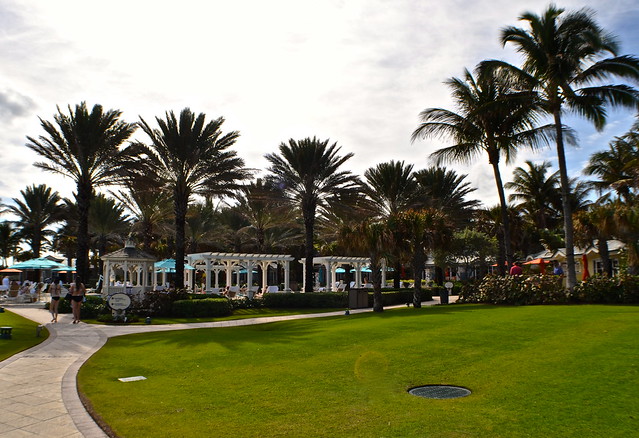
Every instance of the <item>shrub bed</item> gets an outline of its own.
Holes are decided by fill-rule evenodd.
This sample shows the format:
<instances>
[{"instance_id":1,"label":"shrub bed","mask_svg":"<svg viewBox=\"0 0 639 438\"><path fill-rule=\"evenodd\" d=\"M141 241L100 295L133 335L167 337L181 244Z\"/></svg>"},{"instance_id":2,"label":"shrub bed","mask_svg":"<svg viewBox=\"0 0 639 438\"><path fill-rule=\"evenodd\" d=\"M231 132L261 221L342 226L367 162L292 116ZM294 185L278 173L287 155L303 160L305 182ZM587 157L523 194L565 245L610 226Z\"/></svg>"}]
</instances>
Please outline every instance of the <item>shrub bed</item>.
<instances>
[{"instance_id":1,"label":"shrub bed","mask_svg":"<svg viewBox=\"0 0 639 438\"><path fill-rule=\"evenodd\" d=\"M348 306L348 293L344 292L313 292L311 293L265 293L262 298L262 306L268 308L343 308Z\"/></svg>"},{"instance_id":2,"label":"shrub bed","mask_svg":"<svg viewBox=\"0 0 639 438\"><path fill-rule=\"evenodd\" d=\"M172 307L172 317L184 317L188 318L197 317L220 317L232 315L232 306L228 299L224 298L206 298L202 299L198 299L178 300L173 302Z\"/></svg>"},{"instance_id":3,"label":"shrub bed","mask_svg":"<svg viewBox=\"0 0 639 438\"><path fill-rule=\"evenodd\" d=\"M572 300L576 302L583 303L620 304L639 304L639 276L632 276L623 274L617 277L611 277L595 275L587 279L587 280L576 285L571 296Z\"/></svg>"},{"instance_id":4,"label":"shrub bed","mask_svg":"<svg viewBox=\"0 0 639 438\"><path fill-rule=\"evenodd\" d=\"M99 296L87 296L85 302L83 302L81 309L81 318L88 318L92 319L96 318L100 315L110 312L110 311L104 299ZM58 309L58 314L64 314L71 313L71 301L63 297L59 300ZM48 311L50 307L50 303L46 303L45 307Z\"/></svg>"},{"instance_id":5,"label":"shrub bed","mask_svg":"<svg viewBox=\"0 0 639 438\"><path fill-rule=\"evenodd\" d=\"M478 285L462 288L458 302L463 303L478 303L520 305L551 304L560 304L569 302L569 297L562 285L559 277L550 275L512 276L505 276L487 275Z\"/></svg>"}]
</instances>

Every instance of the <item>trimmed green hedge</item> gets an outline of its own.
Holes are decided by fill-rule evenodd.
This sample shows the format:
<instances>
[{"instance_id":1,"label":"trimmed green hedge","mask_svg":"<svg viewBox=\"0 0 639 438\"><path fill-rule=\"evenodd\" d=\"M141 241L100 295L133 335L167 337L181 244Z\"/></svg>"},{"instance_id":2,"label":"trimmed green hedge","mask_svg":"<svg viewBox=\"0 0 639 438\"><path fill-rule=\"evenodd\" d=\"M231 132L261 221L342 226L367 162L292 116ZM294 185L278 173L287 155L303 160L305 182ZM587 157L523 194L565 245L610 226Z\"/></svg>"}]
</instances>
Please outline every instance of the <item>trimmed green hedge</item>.
<instances>
[{"instance_id":1,"label":"trimmed green hedge","mask_svg":"<svg viewBox=\"0 0 639 438\"><path fill-rule=\"evenodd\" d=\"M172 309L172 317L184 317L188 318L199 317L220 317L232 315L232 309L231 304L227 298L205 298L201 299L180 300L173 302Z\"/></svg>"},{"instance_id":2,"label":"trimmed green hedge","mask_svg":"<svg viewBox=\"0 0 639 438\"><path fill-rule=\"evenodd\" d=\"M348 296L348 292L313 292L311 293L268 293L263 295L261 306L268 308L347 308L349 304ZM383 306L388 306L401 304L412 303L413 295L413 289L403 289L399 290L388 290L382 292L382 302ZM432 299L432 291L429 289L422 289L422 300L425 301ZM372 290L368 292L368 307L373 307L373 293Z\"/></svg>"}]
</instances>

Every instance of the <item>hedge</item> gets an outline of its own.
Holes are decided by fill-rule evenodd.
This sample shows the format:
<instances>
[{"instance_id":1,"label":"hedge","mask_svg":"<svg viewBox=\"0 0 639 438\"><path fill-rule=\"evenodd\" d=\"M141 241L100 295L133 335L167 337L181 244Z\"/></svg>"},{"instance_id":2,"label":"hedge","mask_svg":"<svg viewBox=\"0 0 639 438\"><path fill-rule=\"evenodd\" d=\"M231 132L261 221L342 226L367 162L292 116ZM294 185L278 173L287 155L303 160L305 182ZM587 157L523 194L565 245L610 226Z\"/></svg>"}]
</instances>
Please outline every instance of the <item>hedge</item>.
<instances>
[{"instance_id":1,"label":"hedge","mask_svg":"<svg viewBox=\"0 0 639 438\"><path fill-rule=\"evenodd\" d=\"M232 308L228 299L224 298L204 298L206 299L184 300L180 300L173 302L172 309L172 317L184 317L188 318L199 317L220 317L232 315Z\"/></svg>"}]
</instances>

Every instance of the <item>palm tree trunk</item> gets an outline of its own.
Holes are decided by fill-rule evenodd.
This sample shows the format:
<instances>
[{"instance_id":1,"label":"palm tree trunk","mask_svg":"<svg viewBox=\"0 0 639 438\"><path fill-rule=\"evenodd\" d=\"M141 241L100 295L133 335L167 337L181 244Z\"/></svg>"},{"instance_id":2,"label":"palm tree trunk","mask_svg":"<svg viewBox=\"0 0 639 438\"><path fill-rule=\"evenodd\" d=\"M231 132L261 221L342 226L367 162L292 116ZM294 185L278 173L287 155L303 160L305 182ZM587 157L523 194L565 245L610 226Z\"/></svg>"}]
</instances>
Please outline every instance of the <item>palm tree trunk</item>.
<instances>
[{"instance_id":1,"label":"palm tree trunk","mask_svg":"<svg viewBox=\"0 0 639 438\"><path fill-rule=\"evenodd\" d=\"M498 271L501 276L505 275L507 271L506 266L509 268L513 262L512 257L509 218L507 204L504 190L498 163L498 158L491 157L490 161L493 167L494 176L499 196L500 202L501 219L502 221L501 228L503 239L503 246L504 252L498 251L498 258L497 262L498 266ZM504 265L506 261L508 265Z\"/></svg>"},{"instance_id":2,"label":"palm tree trunk","mask_svg":"<svg viewBox=\"0 0 639 438\"><path fill-rule=\"evenodd\" d=\"M372 269L371 277L373 285L373 312L384 312L382 297L381 286L381 265L378 257L371 257L371 271Z\"/></svg>"},{"instance_id":3,"label":"palm tree trunk","mask_svg":"<svg viewBox=\"0 0 639 438\"><path fill-rule=\"evenodd\" d=\"M413 274L414 282L413 305L416 308L421 308L421 275L424 265L425 258L422 251L416 248L413 258Z\"/></svg>"},{"instance_id":4,"label":"palm tree trunk","mask_svg":"<svg viewBox=\"0 0 639 438\"><path fill-rule=\"evenodd\" d=\"M608 277L612 277L612 265L610 260L609 251L606 237L599 236L597 244L599 255L601 259L604 271L608 276Z\"/></svg>"},{"instance_id":5,"label":"palm tree trunk","mask_svg":"<svg viewBox=\"0 0 639 438\"><path fill-rule=\"evenodd\" d=\"M560 107L558 105L553 112L555 124L558 162L560 174L563 213L564 219L564 227L566 254L567 271L566 286L568 290L572 290L576 283L576 274L574 252L574 243L572 215L572 207L570 201L570 188L567 170L563 138Z\"/></svg>"},{"instance_id":6,"label":"palm tree trunk","mask_svg":"<svg viewBox=\"0 0 639 438\"><path fill-rule=\"evenodd\" d=\"M175 284L176 290L184 289L184 268L185 246L185 232L186 216L188 204L188 198L177 193L175 195L174 207L175 211L175 250L176 257L175 272Z\"/></svg>"},{"instance_id":7,"label":"palm tree trunk","mask_svg":"<svg viewBox=\"0 0 639 438\"><path fill-rule=\"evenodd\" d=\"M313 292L313 274L314 270L313 267L314 247L313 245L314 241L313 237L314 233L315 211L315 204L312 202L303 202L303 214L305 229L305 247L304 251L305 255L305 277L304 292Z\"/></svg>"},{"instance_id":8,"label":"palm tree trunk","mask_svg":"<svg viewBox=\"0 0 639 438\"><path fill-rule=\"evenodd\" d=\"M76 264L76 270L77 274L84 282L88 281L89 271L89 262L88 257L90 245L89 238L88 226L90 203L92 192L92 186L79 182L77 185L77 194L76 196L78 215L77 245Z\"/></svg>"}]
</instances>

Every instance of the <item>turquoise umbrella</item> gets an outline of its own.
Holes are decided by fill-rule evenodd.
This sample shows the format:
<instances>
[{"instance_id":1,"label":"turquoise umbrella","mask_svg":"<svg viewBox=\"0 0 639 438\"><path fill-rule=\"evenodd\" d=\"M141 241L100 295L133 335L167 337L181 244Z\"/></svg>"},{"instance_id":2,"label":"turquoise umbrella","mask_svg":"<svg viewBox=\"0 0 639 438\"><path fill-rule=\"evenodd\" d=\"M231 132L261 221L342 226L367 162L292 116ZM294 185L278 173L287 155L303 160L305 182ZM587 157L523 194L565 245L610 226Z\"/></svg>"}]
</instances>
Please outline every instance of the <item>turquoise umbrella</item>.
<instances>
[{"instance_id":1,"label":"turquoise umbrella","mask_svg":"<svg viewBox=\"0 0 639 438\"><path fill-rule=\"evenodd\" d=\"M176 262L175 259L166 259L161 261L154 264L154 268L157 270L163 270L166 272L171 273L175 272L175 266ZM185 263L184 265L184 269L194 270L195 268Z\"/></svg>"},{"instance_id":2,"label":"turquoise umbrella","mask_svg":"<svg viewBox=\"0 0 639 438\"><path fill-rule=\"evenodd\" d=\"M44 257L40 258L31 259L26 261L20 262L10 267L11 269L32 270L43 269L41 270L53 269L65 266L60 263L51 260Z\"/></svg>"}]
</instances>

